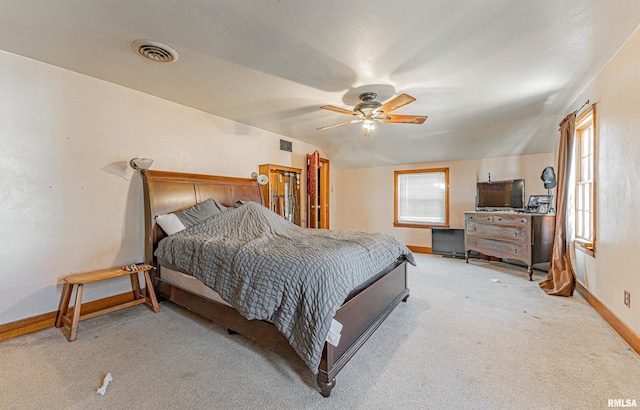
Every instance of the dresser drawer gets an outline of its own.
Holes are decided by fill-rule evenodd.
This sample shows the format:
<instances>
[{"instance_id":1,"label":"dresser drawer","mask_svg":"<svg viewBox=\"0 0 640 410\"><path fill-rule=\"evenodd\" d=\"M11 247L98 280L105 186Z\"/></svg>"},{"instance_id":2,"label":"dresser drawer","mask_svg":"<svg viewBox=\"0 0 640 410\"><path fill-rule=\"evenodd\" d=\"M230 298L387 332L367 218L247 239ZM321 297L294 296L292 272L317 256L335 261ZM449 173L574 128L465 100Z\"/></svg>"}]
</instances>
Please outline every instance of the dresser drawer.
<instances>
[{"instance_id":1,"label":"dresser drawer","mask_svg":"<svg viewBox=\"0 0 640 410\"><path fill-rule=\"evenodd\" d=\"M528 244L511 242L482 238L469 237L467 240L467 246L468 250L473 250L489 256L495 256L493 257L521 260L528 263L530 258L530 248Z\"/></svg>"},{"instance_id":2,"label":"dresser drawer","mask_svg":"<svg viewBox=\"0 0 640 410\"><path fill-rule=\"evenodd\" d=\"M476 236L507 241L511 242L528 243L530 240L530 233L528 225L522 226L512 226L494 225L472 222L468 222L466 225L466 234L472 237Z\"/></svg>"},{"instance_id":3,"label":"dresser drawer","mask_svg":"<svg viewBox=\"0 0 640 410\"><path fill-rule=\"evenodd\" d=\"M492 222L497 225L525 226L530 226L530 220L527 216L511 215L492 215Z\"/></svg>"},{"instance_id":4,"label":"dresser drawer","mask_svg":"<svg viewBox=\"0 0 640 410\"><path fill-rule=\"evenodd\" d=\"M482 214L465 214L465 223L475 222L478 223L487 223L491 224L492 222L493 217L492 215Z\"/></svg>"}]
</instances>

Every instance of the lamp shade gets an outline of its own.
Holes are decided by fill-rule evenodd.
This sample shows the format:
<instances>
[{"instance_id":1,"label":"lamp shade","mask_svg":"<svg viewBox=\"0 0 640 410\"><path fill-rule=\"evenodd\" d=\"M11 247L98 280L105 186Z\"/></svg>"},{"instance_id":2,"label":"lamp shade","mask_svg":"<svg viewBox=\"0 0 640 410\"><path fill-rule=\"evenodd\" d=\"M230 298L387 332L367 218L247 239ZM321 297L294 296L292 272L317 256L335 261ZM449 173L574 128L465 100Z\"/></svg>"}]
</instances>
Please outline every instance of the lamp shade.
<instances>
[{"instance_id":1,"label":"lamp shade","mask_svg":"<svg viewBox=\"0 0 640 410\"><path fill-rule=\"evenodd\" d=\"M148 170L154 161L152 159L144 158L134 158L129 161L131 162L130 163L131 167L137 170Z\"/></svg>"},{"instance_id":2,"label":"lamp shade","mask_svg":"<svg viewBox=\"0 0 640 410\"><path fill-rule=\"evenodd\" d=\"M555 187L556 187L556 176L553 167L549 166L547 166L543 171L541 175L541 180L543 181L545 190L546 189L551 189Z\"/></svg>"}]
</instances>

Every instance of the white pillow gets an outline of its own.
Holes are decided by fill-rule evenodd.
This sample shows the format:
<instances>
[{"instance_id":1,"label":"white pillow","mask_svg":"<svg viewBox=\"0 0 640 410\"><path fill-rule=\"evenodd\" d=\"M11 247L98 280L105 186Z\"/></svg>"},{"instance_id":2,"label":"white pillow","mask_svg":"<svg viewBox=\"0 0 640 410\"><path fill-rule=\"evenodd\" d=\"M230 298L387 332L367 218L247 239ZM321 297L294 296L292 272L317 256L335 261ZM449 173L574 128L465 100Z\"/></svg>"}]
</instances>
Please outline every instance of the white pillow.
<instances>
[{"instance_id":1,"label":"white pillow","mask_svg":"<svg viewBox=\"0 0 640 410\"><path fill-rule=\"evenodd\" d=\"M156 216L156 221L160 226L163 230L163 231L169 235L172 235L187 228L185 226L182 222L174 213L167 214L161 215Z\"/></svg>"}]
</instances>

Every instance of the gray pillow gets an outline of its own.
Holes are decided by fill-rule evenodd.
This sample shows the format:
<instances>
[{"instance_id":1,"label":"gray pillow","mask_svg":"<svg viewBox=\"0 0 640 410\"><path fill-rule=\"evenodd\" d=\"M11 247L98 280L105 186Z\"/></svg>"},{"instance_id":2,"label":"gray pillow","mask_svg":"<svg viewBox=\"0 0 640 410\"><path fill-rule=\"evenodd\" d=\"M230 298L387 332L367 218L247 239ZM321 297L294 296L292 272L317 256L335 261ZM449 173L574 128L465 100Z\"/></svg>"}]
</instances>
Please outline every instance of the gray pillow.
<instances>
[{"instance_id":1,"label":"gray pillow","mask_svg":"<svg viewBox=\"0 0 640 410\"><path fill-rule=\"evenodd\" d=\"M199 223L213 216L221 214L227 209L212 198L206 200L182 211L176 212L175 214L186 227L189 227Z\"/></svg>"}]
</instances>

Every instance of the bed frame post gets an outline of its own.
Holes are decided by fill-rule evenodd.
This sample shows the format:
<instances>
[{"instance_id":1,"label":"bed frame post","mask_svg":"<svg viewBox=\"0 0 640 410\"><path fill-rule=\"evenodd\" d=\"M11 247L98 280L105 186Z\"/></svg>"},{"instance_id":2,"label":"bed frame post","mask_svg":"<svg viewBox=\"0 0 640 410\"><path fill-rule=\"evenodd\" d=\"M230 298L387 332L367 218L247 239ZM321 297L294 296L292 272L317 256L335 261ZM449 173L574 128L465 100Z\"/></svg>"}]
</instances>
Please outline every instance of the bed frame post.
<instances>
[{"instance_id":1,"label":"bed frame post","mask_svg":"<svg viewBox=\"0 0 640 410\"><path fill-rule=\"evenodd\" d=\"M317 385L319 386L321 395L324 397L330 397L330 393L335 386L336 382L335 376L331 381L328 382L322 381L320 375L318 375L317 380Z\"/></svg>"},{"instance_id":2,"label":"bed frame post","mask_svg":"<svg viewBox=\"0 0 640 410\"><path fill-rule=\"evenodd\" d=\"M140 174L142 178L144 199L144 208L145 230L145 238L144 242L145 248L145 263L155 267L153 259L153 231L152 233L153 226L151 213L152 205L150 202L152 200L152 196L149 191L149 185L147 179L146 170L140 170Z\"/></svg>"}]
</instances>

